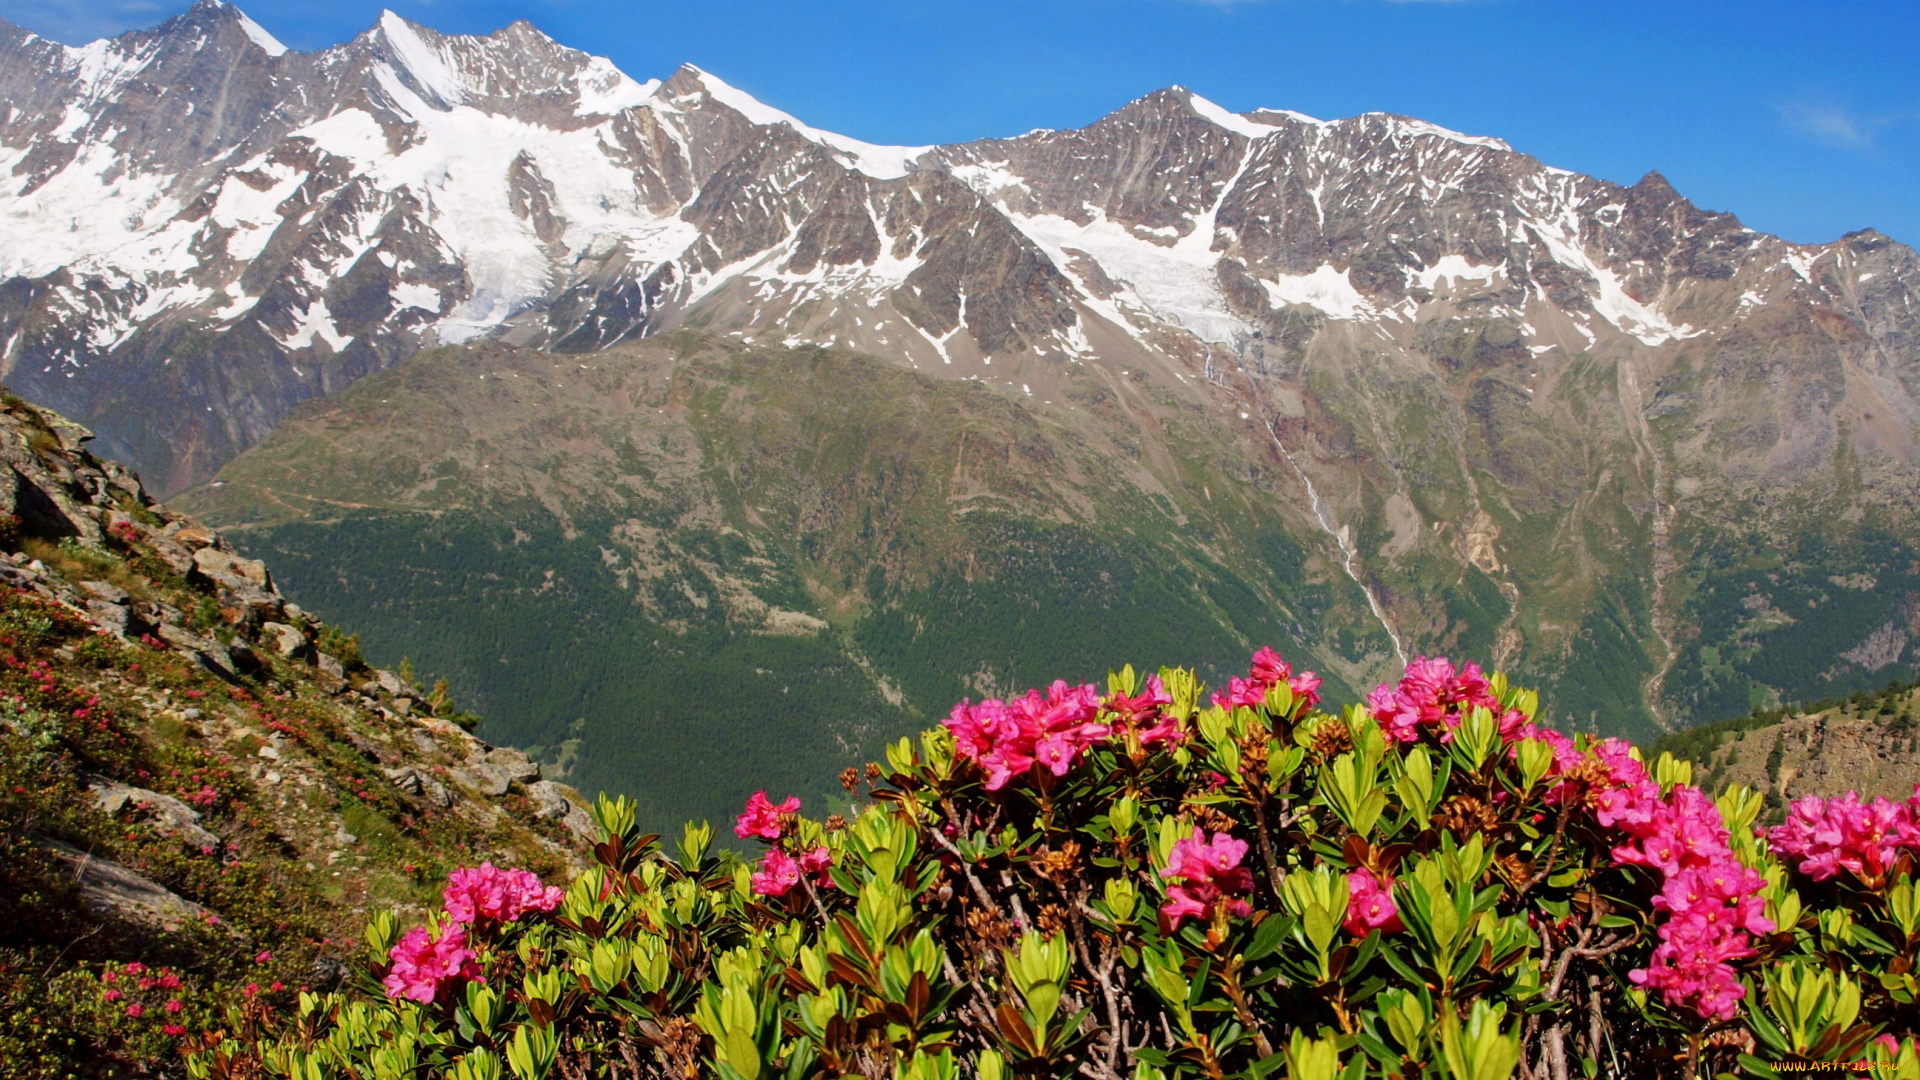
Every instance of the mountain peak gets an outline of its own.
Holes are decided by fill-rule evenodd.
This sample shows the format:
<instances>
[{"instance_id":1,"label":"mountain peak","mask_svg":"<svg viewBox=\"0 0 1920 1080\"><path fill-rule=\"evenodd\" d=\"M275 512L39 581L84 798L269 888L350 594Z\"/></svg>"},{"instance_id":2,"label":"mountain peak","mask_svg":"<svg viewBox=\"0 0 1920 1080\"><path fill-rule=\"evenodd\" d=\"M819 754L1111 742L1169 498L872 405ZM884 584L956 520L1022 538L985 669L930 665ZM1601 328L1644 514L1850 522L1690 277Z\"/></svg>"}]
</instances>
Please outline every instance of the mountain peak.
<instances>
[{"instance_id":1,"label":"mountain peak","mask_svg":"<svg viewBox=\"0 0 1920 1080\"><path fill-rule=\"evenodd\" d=\"M287 47L259 24L246 15L237 8L232 8L241 28L255 44L259 45L270 57L278 57L289 51ZM202 3L219 3L221 0L201 0Z\"/></svg>"},{"instance_id":2,"label":"mountain peak","mask_svg":"<svg viewBox=\"0 0 1920 1080\"><path fill-rule=\"evenodd\" d=\"M408 75L417 87L446 107L458 104L466 99L466 89L458 73L440 47L444 39L438 32L411 22L387 8L369 32L387 45L402 74Z\"/></svg>"}]
</instances>

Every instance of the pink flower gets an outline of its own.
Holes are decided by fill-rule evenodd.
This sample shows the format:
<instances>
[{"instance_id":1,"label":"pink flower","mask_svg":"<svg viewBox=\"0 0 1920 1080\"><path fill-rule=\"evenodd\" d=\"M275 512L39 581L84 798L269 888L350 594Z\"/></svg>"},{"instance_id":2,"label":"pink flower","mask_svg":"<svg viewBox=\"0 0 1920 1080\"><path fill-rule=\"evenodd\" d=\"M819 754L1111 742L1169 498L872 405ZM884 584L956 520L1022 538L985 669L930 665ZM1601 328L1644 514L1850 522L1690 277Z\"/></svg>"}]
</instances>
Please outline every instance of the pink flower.
<instances>
[{"instance_id":1,"label":"pink flower","mask_svg":"<svg viewBox=\"0 0 1920 1080\"><path fill-rule=\"evenodd\" d=\"M1785 822L1769 832L1769 840L1776 853L1799 860L1799 869L1817 882L1830 879L1845 870L1860 878L1882 879L1897 858L1901 847L1920 850L1920 825L1913 806L1879 798L1863 805L1854 792L1830 800L1811 796L1793 802Z\"/></svg>"},{"instance_id":2,"label":"pink flower","mask_svg":"<svg viewBox=\"0 0 1920 1080\"><path fill-rule=\"evenodd\" d=\"M1250 664L1250 675L1253 680L1271 686L1288 679L1291 674L1291 666L1269 646L1263 646L1253 654Z\"/></svg>"},{"instance_id":3,"label":"pink flower","mask_svg":"<svg viewBox=\"0 0 1920 1080\"><path fill-rule=\"evenodd\" d=\"M1288 679L1289 687L1297 700L1305 700L1304 708L1311 709L1319 703L1320 699L1319 689L1322 684L1321 678L1315 672L1300 672Z\"/></svg>"},{"instance_id":4,"label":"pink flower","mask_svg":"<svg viewBox=\"0 0 1920 1080\"><path fill-rule=\"evenodd\" d=\"M751 876L751 889L758 895L774 897L784 896L800 881L802 865L779 847L768 849L763 858L760 870Z\"/></svg>"},{"instance_id":5,"label":"pink flower","mask_svg":"<svg viewBox=\"0 0 1920 1080\"><path fill-rule=\"evenodd\" d=\"M273 958L271 951L262 951L255 956L254 963L259 964L266 964L271 962Z\"/></svg>"},{"instance_id":6,"label":"pink flower","mask_svg":"<svg viewBox=\"0 0 1920 1080\"><path fill-rule=\"evenodd\" d=\"M1146 677L1144 686L1137 695L1130 697L1116 692L1104 702L1104 707L1116 717L1120 727L1136 730L1139 743L1142 747L1150 747L1158 743L1179 741L1184 736L1175 717L1165 712L1164 707L1171 704L1171 697L1157 673Z\"/></svg>"},{"instance_id":7,"label":"pink flower","mask_svg":"<svg viewBox=\"0 0 1920 1080\"><path fill-rule=\"evenodd\" d=\"M1378 880L1364 867L1353 870L1348 876L1350 900L1343 926L1354 937L1363 937L1377 928L1385 933L1394 933L1405 929L1392 896L1393 879Z\"/></svg>"},{"instance_id":8,"label":"pink flower","mask_svg":"<svg viewBox=\"0 0 1920 1080\"><path fill-rule=\"evenodd\" d=\"M1264 704L1267 690L1271 684L1263 684L1254 680L1234 676L1229 678L1229 687L1225 693L1216 692L1210 696L1214 705L1230 709L1239 707L1258 708Z\"/></svg>"},{"instance_id":9,"label":"pink flower","mask_svg":"<svg viewBox=\"0 0 1920 1080\"><path fill-rule=\"evenodd\" d=\"M176 1037L185 1035L186 1031L185 1027L177 1024L168 1024L163 1027L163 1033L167 1035Z\"/></svg>"},{"instance_id":10,"label":"pink flower","mask_svg":"<svg viewBox=\"0 0 1920 1080\"><path fill-rule=\"evenodd\" d=\"M1601 792L1596 801L1597 821L1626 833L1631 840L1613 848L1614 865L1641 865L1660 872L1664 882L1652 905L1670 916L1656 931L1660 940L1645 967L1628 973L1634 983L1660 992L1669 1006L1690 1008L1708 1020L1732 1019L1746 992L1731 961L1755 955L1748 935L1771 933L1776 927L1764 916L1763 878L1740 862L1729 844L1729 834L1715 804L1696 788L1677 784L1663 798L1660 788L1614 739L1595 747L1596 758L1607 767L1609 780L1624 786Z\"/></svg>"},{"instance_id":11,"label":"pink flower","mask_svg":"<svg viewBox=\"0 0 1920 1080\"><path fill-rule=\"evenodd\" d=\"M769 840L779 840L784 830L780 820L782 815L797 813L801 805L799 797L790 796L777 805L771 803L763 789L749 797L743 813L737 818L734 828L737 837L744 839L758 837Z\"/></svg>"},{"instance_id":12,"label":"pink flower","mask_svg":"<svg viewBox=\"0 0 1920 1080\"><path fill-rule=\"evenodd\" d=\"M116 989L109 989L103 993L103 999L108 1002L113 1002L118 1000L123 996L122 992Z\"/></svg>"},{"instance_id":13,"label":"pink flower","mask_svg":"<svg viewBox=\"0 0 1920 1080\"><path fill-rule=\"evenodd\" d=\"M1469 662L1457 670L1445 657L1427 658L1422 655L1409 664L1396 688L1381 684L1368 697L1368 708L1389 738L1401 742L1415 742L1422 731L1433 733L1440 743L1451 742L1453 730L1473 707L1486 708L1496 716L1503 739L1510 742L1532 734L1532 724L1517 710L1502 711L1498 701L1492 696L1490 683L1476 663Z\"/></svg>"},{"instance_id":14,"label":"pink flower","mask_svg":"<svg viewBox=\"0 0 1920 1080\"><path fill-rule=\"evenodd\" d=\"M945 724L953 734L960 757L976 762L987 774L987 790L997 790L1041 764L1056 776L1064 776L1087 747L1111 734L1111 726L1097 722L1101 701L1093 685L1071 688L1063 681L1055 680L1044 697L1039 690L1030 690L1026 696L1005 703L991 698L975 706L964 700L955 706Z\"/></svg>"},{"instance_id":15,"label":"pink flower","mask_svg":"<svg viewBox=\"0 0 1920 1080\"><path fill-rule=\"evenodd\" d=\"M833 863L830 850L824 846L817 846L799 857L798 863L800 870L810 878L816 886L827 886L832 884L831 873Z\"/></svg>"},{"instance_id":16,"label":"pink flower","mask_svg":"<svg viewBox=\"0 0 1920 1080\"><path fill-rule=\"evenodd\" d=\"M1170 930L1177 930L1182 920L1190 916L1211 918L1218 912L1242 918L1251 912L1250 904L1234 896L1252 890L1252 873L1241 865L1248 849L1246 843L1219 831L1210 842L1204 829L1197 829L1194 834L1177 842L1160 876L1177 881L1167 889L1168 902L1159 909Z\"/></svg>"},{"instance_id":17,"label":"pink flower","mask_svg":"<svg viewBox=\"0 0 1920 1080\"><path fill-rule=\"evenodd\" d=\"M445 926L437 939L424 927L413 927L389 953L394 964L383 981L388 998L404 998L424 1004L434 1003L442 990L457 980L483 981L477 955L468 947L466 926L456 922ZM257 994L258 986L251 986L250 990Z\"/></svg>"},{"instance_id":18,"label":"pink flower","mask_svg":"<svg viewBox=\"0 0 1920 1080\"><path fill-rule=\"evenodd\" d=\"M552 911L565 896L562 889L545 885L536 874L526 870L497 868L485 861L480 867L455 869L449 876L449 883L443 893L444 908L454 922L471 924L485 920L511 922L532 911Z\"/></svg>"},{"instance_id":19,"label":"pink flower","mask_svg":"<svg viewBox=\"0 0 1920 1080\"><path fill-rule=\"evenodd\" d=\"M1212 694L1212 704L1230 709L1237 707L1259 708L1264 704L1268 690L1285 682L1296 698L1304 701L1304 708L1311 708L1319 702L1320 677L1311 672L1293 673L1290 664L1279 656L1272 648L1264 646L1253 655L1248 678L1230 677L1227 693Z\"/></svg>"},{"instance_id":20,"label":"pink flower","mask_svg":"<svg viewBox=\"0 0 1920 1080\"><path fill-rule=\"evenodd\" d=\"M128 1017L134 1018L138 1018L142 1016L144 1012L144 1006L138 1003L127 1005L125 1012Z\"/></svg>"},{"instance_id":21,"label":"pink flower","mask_svg":"<svg viewBox=\"0 0 1920 1080\"><path fill-rule=\"evenodd\" d=\"M166 1002L164 1006L166 1012L172 1014L176 1014L182 1011L184 1006L182 1002L176 999L171 999Z\"/></svg>"}]
</instances>

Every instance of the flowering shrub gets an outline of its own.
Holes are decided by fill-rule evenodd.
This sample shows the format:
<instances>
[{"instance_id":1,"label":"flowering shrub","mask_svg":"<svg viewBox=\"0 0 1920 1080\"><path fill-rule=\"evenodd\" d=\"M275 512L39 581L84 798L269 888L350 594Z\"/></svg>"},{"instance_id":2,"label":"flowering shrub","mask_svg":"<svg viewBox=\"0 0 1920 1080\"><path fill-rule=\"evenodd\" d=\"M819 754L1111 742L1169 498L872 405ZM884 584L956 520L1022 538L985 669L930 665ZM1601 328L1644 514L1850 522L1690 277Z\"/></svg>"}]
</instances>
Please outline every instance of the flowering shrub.
<instances>
[{"instance_id":1,"label":"flowering shrub","mask_svg":"<svg viewBox=\"0 0 1920 1080\"><path fill-rule=\"evenodd\" d=\"M885 765L847 776L859 812L818 821L758 791L735 822L736 837L765 845L756 862L711 850L711 829L689 825L674 854L635 827L633 803L601 797L595 863L562 890L489 866L454 873L441 914L402 935L394 916L374 920L360 994L306 995L276 1030L235 1029L190 1059L195 1076L331 1077L783 1077L1005 1080L1009 1077L1504 1080L1509 1077L1774 1075L1774 1063L1856 1060L1879 1080L1919 1080L1920 900L1912 883L1920 802L1802 801L1774 831L1756 826L1762 799L1739 787L1708 797L1682 761L1645 762L1624 742L1563 735L1538 723L1536 696L1474 666L1421 657L1399 682L1336 714L1318 710L1318 679L1262 649L1247 674L1210 696L1188 670L1113 674L1106 689L1057 683L1008 701L961 702L940 727L888 748Z\"/></svg>"},{"instance_id":2,"label":"flowering shrub","mask_svg":"<svg viewBox=\"0 0 1920 1080\"><path fill-rule=\"evenodd\" d=\"M562 889L545 885L536 874L523 870L502 870L484 862L480 867L455 870L449 877L449 883L442 896L447 917L455 923L470 924L487 921L512 922L529 913L552 911L564 896Z\"/></svg>"},{"instance_id":3,"label":"flowering shrub","mask_svg":"<svg viewBox=\"0 0 1920 1080\"><path fill-rule=\"evenodd\" d=\"M414 927L388 952L393 965L382 983L388 996L423 1003L434 1003L447 988L461 981L485 982L477 963L478 955L468 948L467 927L457 922L442 924L437 933L426 927Z\"/></svg>"}]
</instances>

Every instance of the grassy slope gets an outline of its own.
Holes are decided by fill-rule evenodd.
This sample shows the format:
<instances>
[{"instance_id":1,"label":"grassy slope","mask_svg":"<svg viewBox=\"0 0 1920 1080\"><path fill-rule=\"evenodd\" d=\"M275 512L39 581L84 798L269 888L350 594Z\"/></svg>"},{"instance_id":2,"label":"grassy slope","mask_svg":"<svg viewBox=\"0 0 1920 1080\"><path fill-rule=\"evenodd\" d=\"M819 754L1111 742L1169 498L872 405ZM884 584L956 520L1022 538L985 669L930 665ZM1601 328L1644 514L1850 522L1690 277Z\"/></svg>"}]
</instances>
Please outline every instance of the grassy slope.
<instances>
[{"instance_id":1,"label":"grassy slope","mask_svg":"<svg viewBox=\"0 0 1920 1080\"><path fill-rule=\"evenodd\" d=\"M190 500L281 563L296 594L353 623L475 697L500 739L539 748L578 781L635 791L658 821L718 813L746 791L713 782L741 762L805 795L830 795L840 761L944 711L955 698L1016 690L1055 675L1096 678L1111 660L1195 656L1218 677L1250 643L1268 641L1302 655L1342 692L1391 674L1386 640L1310 519L1291 470L1203 390L1093 366L1066 368L1050 405L976 383L943 381L843 352L746 348L695 334L578 358L483 345L426 353L338 399L313 403ZM1852 690L1913 673L1906 661L1853 663L1844 656L1878 627L1914 624L1920 588L1895 512L1866 508L1844 443L1817 489L1767 492L1714 476L1714 419L1671 413L1637 429L1622 369L1605 357L1577 353L1532 394L1532 358L1495 321L1462 319L1420 346L1430 367L1414 371L1329 336L1306 369L1313 403L1285 437L1308 454L1410 652L1490 659L1540 689L1555 724L1647 739L1661 731L1645 693L1664 684L1667 718L1690 724L1743 713L1755 704ZM767 635L769 607L826 622L819 634ZM1671 546L1659 550L1650 524L1657 506L1671 517ZM1683 499L1677 482L1709 484Z\"/></svg>"},{"instance_id":2,"label":"grassy slope","mask_svg":"<svg viewBox=\"0 0 1920 1080\"><path fill-rule=\"evenodd\" d=\"M97 545L0 518L0 783L0 1067L8 1077L179 1074L171 1023L193 1030L225 1026L228 1005L287 1007L298 988L337 982L370 910L433 904L447 869L484 856L553 873L568 864L570 839L554 825L521 817L524 795L489 798L454 786L445 765L461 760L472 740L444 720L408 720L394 714L363 668L350 674L360 691L331 694L307 660L282 658L201 576L182 574L156 552L155 532L165 523L188 524L122 490L108 489L129 525ZM89 615L80 581L104 582L127 591L136 617L169 609L193 633L252 648L253 661L223 678L155 637L126 642L101 632ZM53 842L127 869L203 911L160 929L118 908L96 907L76 884L74 868L48 853ZM68 499L85 508L98 472L89 456L62 444L45 414L0 396L0 440L21 435L53 476L69 478ZM109 816L89 790L101 778L190 802L216 840L187 837L135 804ZM445 779L457 799L446 808L394 787L378 769L405 764ZM170 977L180 984L141 986L141 980Z\"/></svg>"}]
</instances>

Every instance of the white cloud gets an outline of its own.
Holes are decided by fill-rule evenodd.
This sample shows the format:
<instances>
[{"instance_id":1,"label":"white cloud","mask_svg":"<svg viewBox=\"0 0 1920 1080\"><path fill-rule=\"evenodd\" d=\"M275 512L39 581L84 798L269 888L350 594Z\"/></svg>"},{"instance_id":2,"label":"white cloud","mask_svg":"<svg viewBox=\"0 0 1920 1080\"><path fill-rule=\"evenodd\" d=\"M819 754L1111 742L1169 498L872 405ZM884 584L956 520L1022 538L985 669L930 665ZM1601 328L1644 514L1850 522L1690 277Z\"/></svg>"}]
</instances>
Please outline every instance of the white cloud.
<instances>
[{"instance_id":1,"label":"white cloud","mask_svg":"<svg viewBox=\"0 0 1920 1080\"><path fill-rule=\"evenodd\" d=\"M1783 120L1794 130L1807 137L1830 146L1847 149L1864 149L1872 145L1879 131L1889 123L1889 119L1862 117L1843 107L1831 104L1800 101L1783 104L1778 108Z\"/></svg>"}]
</instances>

